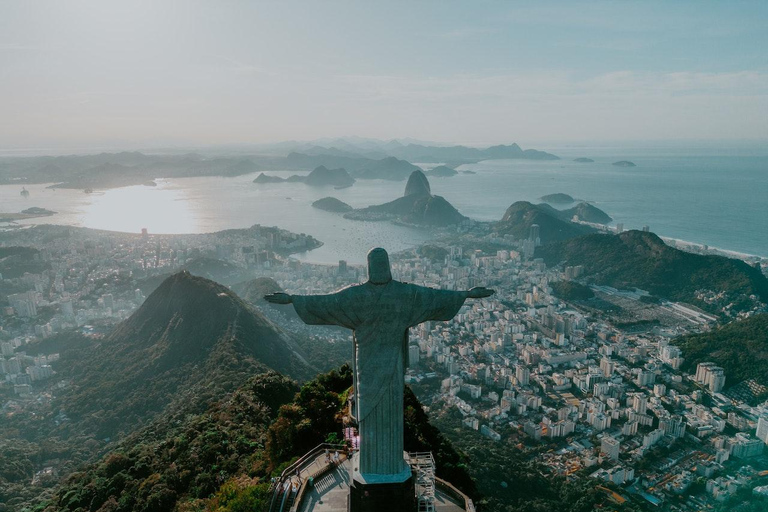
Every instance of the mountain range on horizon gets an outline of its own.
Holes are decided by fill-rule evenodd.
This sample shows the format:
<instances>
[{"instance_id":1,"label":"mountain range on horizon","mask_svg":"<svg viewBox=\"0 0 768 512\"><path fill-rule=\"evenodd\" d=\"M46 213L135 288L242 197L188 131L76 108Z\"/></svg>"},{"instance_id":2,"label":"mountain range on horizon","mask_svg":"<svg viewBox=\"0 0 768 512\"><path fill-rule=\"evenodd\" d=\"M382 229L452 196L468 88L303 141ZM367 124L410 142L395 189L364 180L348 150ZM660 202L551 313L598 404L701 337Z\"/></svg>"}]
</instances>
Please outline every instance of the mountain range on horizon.
<instances>
[{"instance_id":1,"label":"mountain range on horizon","mask_svg":"<svg viewBox=\"0 0 768 512\"><path fill-rule=\"evenodd\" d=\"M556 160L560 158L548 152L531 149L522 149L518 144L514 143L507 145L503 144L485 147L472 147L460 145L429 145L413 143L403 144L395 141L375 146L367 145L362 147L351 144L330 145L330 146L312 144L304 146L300 145L295 146L292 152L302 154L314 156L330 156L351 158L360 157L372 159L381 159L389 157L394 157L417 163L443 162L454 166L466 163L473 163L484 160L513 159L544 160Z\"/></svg>"},{"instance_id":2,"label":"mountain range on horizon","mask_svg":"<svg viewBox=\"0 0 768 512\"><path fill-rule=\"evenodd\" d=\"M240 154L246 154L250 153L279 155L294 152L309 154L320 152L334 153L345 156L356 155L368 155L372 158L380 158L391 155L408 147L453 148L479 149L518 145L514 143L500 142L491 143L473 142L444 142L424 140L408 137L400 137L388 139L383 139L355 136L324 137L313 139L257 143L222 144L198 148L193 146L181 148L148 148L141 151L149 153L157 152L164 153L172 153L198 151L208 154L224 154L234 151Z\"/></svg>"},{"instance_id":3,"label":"mountain range on horizon","mask_svg":"<svg viewBox=\"0 0 768 512\"><path fill-rule=\"evenodd\" d=\"M406 145L393 141L376 145L368 144L361 146L344 143L343 148L319 146L315 144L291 143L255 148L250 152L225 153L215 152L207 154L199 151L153 152L128 151L80 155L0 157L0 183L52 183L51 188L102 189L150 183L157 178L216 176L234 177L272 168L308 170L323 166L333 169L343 168L357 179L376 179L405 180L412 171L418 169L412 162L439 162L457 165L491 159L509 159L553 160L559 158L549 153L530 149L523 150L516 144L476 148L464 146L433 146L410 143Z\"/></svg>"}]
</instances>

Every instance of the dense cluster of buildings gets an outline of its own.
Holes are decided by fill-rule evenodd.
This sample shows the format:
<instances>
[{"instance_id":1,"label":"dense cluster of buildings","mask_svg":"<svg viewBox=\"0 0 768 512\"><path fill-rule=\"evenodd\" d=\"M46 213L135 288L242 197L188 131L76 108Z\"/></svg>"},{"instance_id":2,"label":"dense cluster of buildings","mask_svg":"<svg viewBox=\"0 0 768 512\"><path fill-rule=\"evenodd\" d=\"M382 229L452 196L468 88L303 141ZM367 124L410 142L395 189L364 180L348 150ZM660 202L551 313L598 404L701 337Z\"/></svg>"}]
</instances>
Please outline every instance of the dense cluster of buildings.
<instances>
[{"instance_id":1,"label":"dense cluster of buildings","mask_svg":"<svg viewBox=\"0 0 768 512\"><path fill-rule=\"evenodd\" d=\"M436 288L461 291L480 285L497 290L491 298L467 301L451 322L424 322L409 333L407 382L430 393L428 401L432 410L458 411L467 434L481 436L487 443L511 443L525 447L551 445L552 449L531 451L556 474L594 477L655 504L685 493L695 483L704 481L702 500L723 500L751 483L754 465L762 469L768 436L768 406L755 406L723 393L727 376L715 363L701 362L693 374L683 373L684 356L672 341L676 336L707 326L708 317L689 313L685 306L663 305L665 317L677 315L678 321L638 330L616 328L605 316L556 298L551 283L579 278L584 270L578 267L552 269L533 257L537 235L534 231L527 240L515 242L489 234L486 247L503 242L509 248L490 251L466 250L467 244L448 245L427 258L412 250L391 258L395 279ZM123 235L82 230L25 244L39 247L43 272L2 279L3 289L12 290L0 312L0 381L20 397L33 397L36 383L55 376L55 356L31 356L24 346L65 329L113 323L130 315L145 299L136 283L174 272L196 260L214 259L232 265L217 271L273 277L288 293L323 293L367 279L365 269L340 261L338 266L310 265L275 255L318 245L314 239L271 228L254 228L207 235L171 236ZM285 327L328 339L348 341L349 332L306 326L297 319L285 317ZM641 303L642 292L622 293L623 304ZM608 301L614 290L594 290Z\"/></svg>"},{"instance_id":2,"label":"dense cluster of buildings","mask_svg":"<svg viewBox=\"0 0 768 512\"><path fill-rule=\"evenodd\" d=\"M197 266L201 272L211 271L223 275L236 275L254 268L270 268L283 254L317 247L319 243L311 237L275 228L257 226L247 229L197 235L136 235L57 226L43 226L3 235L5 244L38 248L32 259L37 272L19 272L0 274L0 290L13 292L0 295L0 388L11 390L20 398L34 398L35 389L32 383L51 378L54 371L45 356L34 357L27 355L28 347L59 332L74 329L92 332L94 326L108 327L128 317L143 303L145 296L138 283L155 281L190 265Z\"/></svg>"},{"instance_id":3,"label":"dense cluster of buildings","mask_svg":"<svg viewBox=\"0 0 768 512\"><path fill-rule=\"evenodd\" d=\"M568 476L576 474L602 479L657 506L674 496L684 496L693 484L705 479L704 494L694 500L723 500L750 483L756 472L749 469L767 462L763 455L768 439L768 406L754 406L722 394L726 377L724 370L709 362L700 363L694 375L680 372L685 358L672 339L705 326L709 319L680 311L678 324L651 327L643 332L623 331L597 316L554 297L551 283L580 276L580 268L549 269L540 261L527 256L522 243L519 250L500 250L492 254L447 246L444 259L419 257L414 252L392 259L395 279L454 291L483 285L498 290L490 299L468 301L451 322L425 323L411 330L408 354L411 365L405 379L418 390L421 383L435 390L430 399L431 411L456 409L461 415L463 427L492 442L551 444L554 449L535 453L556 473ZM342 262L338 267L303 265L271 274L286 290L296 293L324 293L343 285L365 280L364 269L351 267ZM637 301L643 292L624 296ZM677 310L666 303L664 312Z\"/></svg>"}]
</instances>

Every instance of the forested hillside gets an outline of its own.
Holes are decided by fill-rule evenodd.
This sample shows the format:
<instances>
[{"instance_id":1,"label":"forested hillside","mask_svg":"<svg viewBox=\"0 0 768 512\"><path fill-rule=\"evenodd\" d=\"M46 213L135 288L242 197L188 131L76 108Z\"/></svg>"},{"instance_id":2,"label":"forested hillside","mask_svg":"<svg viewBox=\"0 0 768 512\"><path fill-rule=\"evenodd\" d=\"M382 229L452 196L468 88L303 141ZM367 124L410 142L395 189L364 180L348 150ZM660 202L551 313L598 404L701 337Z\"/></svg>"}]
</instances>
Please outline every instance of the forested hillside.
<instances>
[{"instance_id":1,"label":"forested hillside","mask_svg":"<svg viewBox=\"0 0 768 512\"><path fill-rule=\"evenodd\" d=\"M754 303L750 295L763 302L768 302L768 279L757 269L740 260L716 256L703 256L682 251L669 246L653 233L637 231L628 231L618 235L604 234L594 234L562 241L537 248L536 256L543 258L548 266L559 265L583 266L585 279L596 284L607 285L621 289L639 288L666 299L691 303L709 311L718 312L721 307L731 304L732 309L748 308ZM697 292L713 296L713 302L706 301L699 297ZM721 292L727 295L720 300L714 297Z\"/></svg>"},{"instance_id":2,"label":"forested hillside","mask_svg":"<svg viewBox=\"0 0 768 512\"><path fill-rule=\"evenodd\" d=\"M683 370L695 371L697 363L711 361L725 369L727 381L726 388L748 379L754 379L760 384L768 386L768 314L759 314L740 321L735 321L708 332L686 336L674 341L682 349L685 360Z\"/></svg>"}]
</instances>

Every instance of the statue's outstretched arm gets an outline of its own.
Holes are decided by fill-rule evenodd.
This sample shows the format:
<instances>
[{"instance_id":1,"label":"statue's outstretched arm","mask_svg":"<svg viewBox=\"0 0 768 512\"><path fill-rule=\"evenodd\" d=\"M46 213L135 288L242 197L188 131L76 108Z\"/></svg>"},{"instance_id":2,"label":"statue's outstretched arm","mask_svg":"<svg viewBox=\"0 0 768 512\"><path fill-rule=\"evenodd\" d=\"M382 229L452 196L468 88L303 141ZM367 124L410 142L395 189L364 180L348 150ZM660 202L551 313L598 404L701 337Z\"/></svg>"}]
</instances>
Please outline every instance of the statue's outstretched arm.
<instances>
[{"instance_id":1,"label":"statue's outstretched arm","mask_svg":"<svg viewBox=\"0 0 768 512\"><path fill-rule=\"evenodd\" d=\"M280 292L267 295L263 298L270 303L284 305L292 304L299 317L306 323L310 325L336 325L351 329L355 329L359 321L355 313L356 308L359 304L359 300L351 287L330 294L312 295L292 295Z\"/></svg>"},{"instance_id":2,"label":"statue's outstretched arm","mask_svg":"<svg viewBox=\"0 0 768 512\"><path fill-rule=\"evenodd\" d=\"M275 304L292 304L293 300L292 296L288 294L280 292L269 294L264 296L264 299L268 302Z\"/></svg>"},{"instance_id":3,"label":"statue's outstretched arm","mask_svg":"<svg viewBox=\"0 0 768 512\"><path fill-rule=\"evenodd\" d=\"M408 322L411 327L426 321L449 321L457 314L468 298L476 299L488 297L494 294L494 290L478 287L463 291L440 290L416 285L408 285L412 291L410 303L412 313Z\"/></svg>"},{"instance_id":4,"label":"statue's outstretched arm","mask_svg":"<svg viewBox=\"0 0 768 512\"><path fill-rule=\"evenodd\" d=\"M464 292L467 298L471 298L475 299L484 298L491 296L495 294L495 290L482 287L474 287L469 290Z\"/></svg>"}]
</instances>

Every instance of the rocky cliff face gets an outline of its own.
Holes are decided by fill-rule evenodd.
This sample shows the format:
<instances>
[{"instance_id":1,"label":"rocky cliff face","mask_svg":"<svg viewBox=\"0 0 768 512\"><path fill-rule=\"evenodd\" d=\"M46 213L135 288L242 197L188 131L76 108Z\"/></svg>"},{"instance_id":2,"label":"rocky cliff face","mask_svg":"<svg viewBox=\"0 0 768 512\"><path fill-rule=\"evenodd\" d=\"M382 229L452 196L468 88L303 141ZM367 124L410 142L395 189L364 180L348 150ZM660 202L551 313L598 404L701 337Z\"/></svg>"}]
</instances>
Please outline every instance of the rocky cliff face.
<instances>
[{"instance_id":1,"label":"rocky cliff face","mask_svg":"<svg viewBox=\"0 0 768 512\"><path fill-rule=\"evenodd\" d=\"M446 226L460 223L468 219L442 197L432 195L429 181L422 171L418 170L411 173L402 197L381 205L376 205L347 213L344 217L355 220L364 220L373 221L390 220L420 225L439 226Z\"/></svg>"},{"instance_id":2,"label":"rocky cliff face","mask_svg":"<svg viewBox=\"0 0 768 512\"><path fill-rule=\"evenodd\" d=\"M412 172L405 187L404 198L413 195L431 195L431 188L428 180L425 174L422 171L418 170Z\"/></svg>"}]
</instances>

